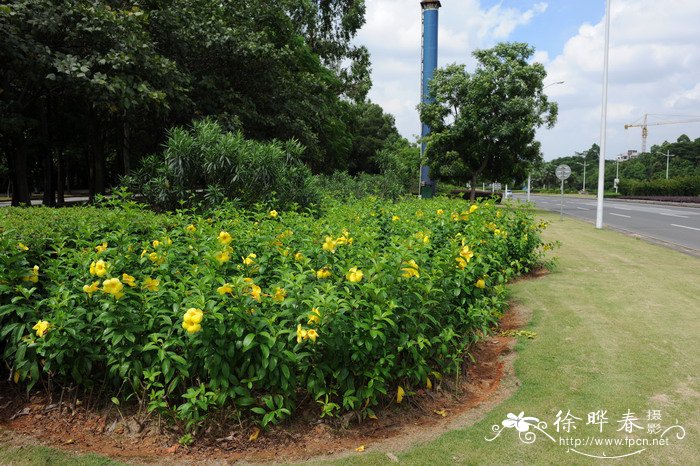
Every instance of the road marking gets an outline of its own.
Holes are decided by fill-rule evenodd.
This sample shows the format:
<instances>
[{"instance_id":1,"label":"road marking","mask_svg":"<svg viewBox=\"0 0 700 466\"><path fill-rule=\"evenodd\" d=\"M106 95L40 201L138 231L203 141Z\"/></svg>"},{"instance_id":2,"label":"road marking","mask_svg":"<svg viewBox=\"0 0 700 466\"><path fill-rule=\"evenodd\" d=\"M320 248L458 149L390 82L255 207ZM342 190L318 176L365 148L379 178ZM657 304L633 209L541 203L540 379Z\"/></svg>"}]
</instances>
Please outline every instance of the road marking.
<instances>
[{"instance_id":1,"label":"road marking","mask_svg":"<svg viewBox=\"0 0 700 466\"><path fill-rule=\"evenodd\" d=\"M590 209L579 207L575 207L580 210L589 211Z\"/></svg>"},{"instance_id":2,"label":"road marking","mask_svg":"<svg viewBox=\"0 0 700 466\"><path fill-rule=\"evenodd\" d=\"M610 212L609 215L621 217L626 218L631 218L631 216Z\"/></svg>"},{"instance_id":3,"label":"road marking","mask_svg":"<svg viewBox=\"0 0 700 466\"><path fill-rule=\"evenodd\" d=\"M610 207L615 209L629 211L635 210L631 208L617 206L613 205L610 205Z\"/></svg>"},{"instance_id":4,"label":"road marking","mask_svg":"<svg viewBox=\"0 0 700 466\"><path fill-rule=\"evenodd\" d=\"M672 224L670 225L673 226L681 228L689 229L693 230L700 231L700 228L691 227L682 225Z\"/></svg>"},{"instance_id":5,"label":"road marking","mask_svg":"<svg viewBox=\"0 0 700 466\"><path fill-rule=\"evenodd\" d=\"M658 212L660 215L673 217L682 218L690 218L687 216L679 215L675 214Z\"/></svg>"}]
</instances>

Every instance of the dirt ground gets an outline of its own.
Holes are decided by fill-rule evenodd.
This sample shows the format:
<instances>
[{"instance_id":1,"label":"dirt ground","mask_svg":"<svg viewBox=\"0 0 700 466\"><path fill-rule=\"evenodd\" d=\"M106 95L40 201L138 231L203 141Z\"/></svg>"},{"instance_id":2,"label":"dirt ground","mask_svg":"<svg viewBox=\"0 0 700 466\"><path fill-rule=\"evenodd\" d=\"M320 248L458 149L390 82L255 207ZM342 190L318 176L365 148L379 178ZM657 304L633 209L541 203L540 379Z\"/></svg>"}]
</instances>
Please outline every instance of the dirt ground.
<instances>
[{"instance_id":1,"label":"dirt ground","mask_svg":"<svg viewBox=\"0 0 700 466\"><path fill-rule=\"evenodd\" d=\"M357 454L356 448L386 452L389 460L396 460L394 454L437 437L447 431L474 423L493 407L513 394L519 384L515 377L513 368L515 337L499 336L500 331L521 329L530 319L529 312L514 304L505 315L495 336L481 342L472 353L476 362L468 365L458 384L454 378L435 385L432 390L419 390L416 395L405 398L401 406L393 403L377 411L378 419L360 422L355 418L319 420L315 404L311 403L298 409L293 421L260 433L256 440L249 440L254 426L228 425L219 432L209 432L190 447L179 446L176 433L165 432L153 421L144 427L128 416L124 420L113 406L99 411L79 405L51 400L43 393L33 395L28 399L7 383L0 383L0 442L7 445L45 445L77 453L92 452L130 463L171 464L224 464L238 462L281 462L342 457Z\"/></svg>"}]
</instances>

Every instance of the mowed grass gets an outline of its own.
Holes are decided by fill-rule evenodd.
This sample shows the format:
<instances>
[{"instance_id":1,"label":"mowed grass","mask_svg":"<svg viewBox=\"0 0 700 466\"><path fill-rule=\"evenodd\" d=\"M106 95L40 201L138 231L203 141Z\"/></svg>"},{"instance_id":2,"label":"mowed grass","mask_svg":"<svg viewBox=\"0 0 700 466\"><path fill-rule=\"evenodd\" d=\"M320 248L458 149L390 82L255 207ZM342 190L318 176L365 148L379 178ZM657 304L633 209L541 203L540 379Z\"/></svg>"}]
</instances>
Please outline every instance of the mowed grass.
<instances>
[{"instance_id":1,"label":"mowed grass","mask_svg":"<svg viewBox=\"0 0 700 466\"><path fill-rule=\"evenodd\" d=\"M519 282L510 286L513 300L535 312L528 329L538 333L536 340L521 340L517 346L516 373L522 384L515 395L493 410L477 423L445 434L436 440L397 454L402 464L593 464L601 462L631 464L699 464L700 453L700 260L608 230L598 231L590 224L567 218L562 222L553 214L541 213L551 224L546 233L547 239L560 241L563 245L554 252L559 259L555 270L544 278ZM585 438L589 436L625 438L618 422L628 410L636 414L637 424L647 428L647 410L661 410L663 427L678 423L686 429L685 440L670 436L670 446L650 446L642 453L620 460L600 460L581 456L539 434L534 444L521 444L515 429L506 430L493 442L487 442L484 437L492 437L491 427L501 423L509 413L536 417L549 423L547 431L557 438L553 423L559 410L568 411L581 419L571 437ZM372 452L370 447L367 452L354 454L339 462L343 464L386 464L387 456L382 452ZM644 448L578 447L580 452L610 456L629 453ZM587 423L587 413L603 409L609 413L602 435ZM645 431L634 436L652 438Z\"/></svg>"},{"instance_id":2,"label":"mowed grass","mask_svg":"<svg viewBox=\"0 0 700 466\"><path fill-rule=\"evenodd\" d=\"M552 223L546 234L547 240L559 240L563 245L554 252L559 259L555 270L544 278L521 281L510 286L513 300L534 312L528 329L537 333L537 339L520 341L517 346L516 373L522 384L514 396L492 410L479 422L447 433L435 440L396 454L402 464L436 465L449 464L594 464L598 463L633 464L698 464L700 446L700 260L611 231L597 231L590 224L567 218L562 223L555 214L541 214ZM683 441L670 436L670 446L650 446L640 454L621 460L596 460L568 451L566 446L554 444L541 433L531 446L521 443L514 428L505 431L490 444L484 437L492 437L491 426L498 425L511 413L537 417L549 424L548 432L558 437L552 425L559 410L568 411L581 419L571 437L585 438L589 436L625 438L618 422L629 409L640 420L635 423L647 427L647 410L661 410L663 427L678 423L687 431ZM95 456L77 457L39 447L3 447L0 441L0 464L106 464L104 459ZM373 451L370 443L366 452L353 454L335 462L342 464L390 464L385 452ZM581 452L610 456L632 452L644 447L578 447ZM586 424L588 412L607 409L608 422L602 434ZM653 437L641 431L636 437Z\"/></svg>"}]
</instances>

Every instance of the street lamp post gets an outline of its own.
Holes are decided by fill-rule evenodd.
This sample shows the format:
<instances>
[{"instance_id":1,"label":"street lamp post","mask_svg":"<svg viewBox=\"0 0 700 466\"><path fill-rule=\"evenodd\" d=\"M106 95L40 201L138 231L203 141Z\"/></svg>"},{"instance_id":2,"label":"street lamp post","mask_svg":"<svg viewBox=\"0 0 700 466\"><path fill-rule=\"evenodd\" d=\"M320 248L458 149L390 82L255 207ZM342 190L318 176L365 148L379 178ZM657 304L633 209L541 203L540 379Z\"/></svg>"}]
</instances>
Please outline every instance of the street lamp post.
<instances>
[{"instance_id":1,"label":"street lamp post","mask_svg":"<svg viewBox=\"0 0 700 466\"><path fill-rule=\"evenodd\" d=\"M603 85L601 127L601 139L599 161L599 167L597 197L596 228L603 229L603 208L605 172L606 137L607 121L608 85L609 42L610 40L610 6L612 0L606 0L606 23L605 27L604 60Z\"/></svg>"}]
</instances>

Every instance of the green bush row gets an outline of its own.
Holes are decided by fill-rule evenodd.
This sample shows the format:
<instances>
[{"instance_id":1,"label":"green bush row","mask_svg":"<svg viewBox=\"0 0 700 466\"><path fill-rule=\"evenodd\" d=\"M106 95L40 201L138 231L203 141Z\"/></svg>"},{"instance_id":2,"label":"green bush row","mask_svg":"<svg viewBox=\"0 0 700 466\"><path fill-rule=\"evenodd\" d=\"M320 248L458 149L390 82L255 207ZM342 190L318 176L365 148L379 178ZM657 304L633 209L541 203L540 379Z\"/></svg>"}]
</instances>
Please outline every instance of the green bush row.
<instances>
[{"instance_id":1,"label":"green bush row","mask_svg":"<svg viewBox=\"0 0 700 466\"><path fill-rule=\"evenodd\" d=\"M116 208L4 209L0 213L0 345L7 377L29 388L49 379L53 386L76 386L122 400L133 400L195 433L211 414L253 417L263 426L292 416L299 400L308 396L318 404L320 416L334 416L351 410L371 417L380 401L394 399L399 388L408 395L436 384L443 375L458 372L473 343L487 335L506 307L505 282L539 264L542 252L541 229L529 211L500 209L487 202L472 206L461 200L406 201L394 204L371 197L348 203L327 202L323 215L293 212L239 210L227 204L199 215L189 211L156 215L129 203Z\"/></svg>"},{"instance_id":2,"label":"green bush row","mask_svg":"<svg viewBox=\"0 0 700 466\"><path fill-rule=\"evenodd\" d=\"M700 196L700 177L685 177L669 179L659 179L643 181L633 180L620 180L619 189L621 195L642 196Z\"/></svg>"}]
</instances>

